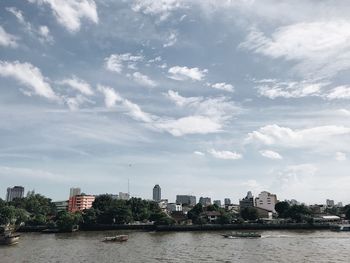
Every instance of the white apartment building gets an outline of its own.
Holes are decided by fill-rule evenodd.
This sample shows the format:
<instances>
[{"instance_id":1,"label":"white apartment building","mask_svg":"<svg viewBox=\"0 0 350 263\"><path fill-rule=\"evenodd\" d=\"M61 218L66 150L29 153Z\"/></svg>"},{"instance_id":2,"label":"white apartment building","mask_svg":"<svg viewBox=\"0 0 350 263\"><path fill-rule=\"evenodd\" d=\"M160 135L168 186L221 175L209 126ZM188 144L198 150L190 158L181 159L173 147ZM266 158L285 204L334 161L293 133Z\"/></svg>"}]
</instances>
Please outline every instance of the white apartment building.
<instances>
[{"instance_id":1,"label":"white apartment building","mask_svg":"<svg viewBox=\"0 0 350 263\"><path fill-rule=\"evenodd\" d=\"M278 201L277 200L277 196L266 191L264 191L260 193L258 197L255 198L255 206L266 210L271 211L275 213L275 206Z\"/></svg>"}]
</instances>

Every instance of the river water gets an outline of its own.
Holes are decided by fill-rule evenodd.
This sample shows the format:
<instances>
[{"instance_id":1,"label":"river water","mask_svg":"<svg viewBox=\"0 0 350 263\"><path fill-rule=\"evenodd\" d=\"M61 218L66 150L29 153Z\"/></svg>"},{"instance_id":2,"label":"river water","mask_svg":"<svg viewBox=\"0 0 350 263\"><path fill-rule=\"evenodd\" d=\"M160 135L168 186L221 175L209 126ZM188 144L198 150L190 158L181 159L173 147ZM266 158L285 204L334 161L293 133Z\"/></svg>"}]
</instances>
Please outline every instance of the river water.
<instances>
[{"instance_id":1,"label":"river water","mask_svg":"<svg viewBox=\"0 0 350 263\"><path fill-rule=\"evenodd\" d=\"M56 234L22 233L20 244L10 247L0 247L0 263L7 263L27 262L40 263L57 262L74 263L82 262L86 263L133 262L214 262L280 262L350 262L350 232L312 231L261 231L262 238L254 239L239 238L235 239L225 239L220 234L230 232L171 232L167 233L115 231L100 231L98 232L82 232L67 234ZM122 234L129 233L129 241L122 243L107 243L101 242L104 236Z\"/></svg>"}]
</instances>

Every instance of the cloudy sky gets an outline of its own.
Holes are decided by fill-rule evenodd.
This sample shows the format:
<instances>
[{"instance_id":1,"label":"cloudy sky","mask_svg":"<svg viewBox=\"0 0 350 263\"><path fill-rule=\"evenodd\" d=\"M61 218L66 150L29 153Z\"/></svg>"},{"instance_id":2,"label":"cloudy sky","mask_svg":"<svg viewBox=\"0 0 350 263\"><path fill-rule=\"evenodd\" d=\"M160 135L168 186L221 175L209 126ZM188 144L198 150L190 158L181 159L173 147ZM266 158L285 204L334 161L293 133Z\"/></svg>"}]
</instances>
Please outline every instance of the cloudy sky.
<instances>
[{"instance_id":1,"label":"cloudy sky","mask_svg":"<svg viewBox=\"0 0 350 263\"><path fill-rule=\"evenodd\" d=\"M164 198L174 201L176 194L191 194L219 199L230 197L236 204L250 189L256 196L262 189L276 193L281 200L293 198L306 203L324 203L328 197L348 204L349 200L350 100L349 72L350 68L350 6L347 1L305 0L287 1L273 0L66 0L2 0L0 6L0 195L4 199L7 186L22 185L28 190L33 189L56 200L67 198L70 186L80 186L84 192L93 194L126 192L129 178L131 195L150 198L154 184L160 184Z\"/></svg>"}]
</instances>

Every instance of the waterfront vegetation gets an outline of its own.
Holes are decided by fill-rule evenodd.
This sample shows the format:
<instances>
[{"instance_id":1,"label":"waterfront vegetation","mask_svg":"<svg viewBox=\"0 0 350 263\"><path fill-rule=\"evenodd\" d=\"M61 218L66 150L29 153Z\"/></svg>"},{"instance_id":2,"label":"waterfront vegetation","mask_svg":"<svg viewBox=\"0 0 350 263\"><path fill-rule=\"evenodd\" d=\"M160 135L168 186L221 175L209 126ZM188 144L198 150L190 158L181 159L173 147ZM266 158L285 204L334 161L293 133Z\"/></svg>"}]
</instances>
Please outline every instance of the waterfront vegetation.
<instances>
[{"instance_id":1,"label":"waterfront vegetation","mask_svg":"<svg viewBox=\"0 0 350 263\"><path fill-rule=\"evenodd\" d=\"M199 203L190 209L181 222L174 219L171 214L168 214L162 211L156 202L152 201L144 200L140 198L133 198L126 200L113 199L109 194L97 196L91 208L80 212L71 213L66 211L62 211L58 212L55 206L50 199L39 194L35 194L21 199L16 199L11 202L6 202L0 199L0 225L7 225L46 226L50 228L56 228L62 231L71 231L72 227L76 225L86 226L103 225L147 224L163 225L186 224L189 220L193 225L218 224L237 224L245 222L259 222L259 216L258 211L254 207L242 208L238 214L236 211L228 211L216 205L203 206ZM292 223L312 223L314 215L310 209L304 205L290 205L286 202L278 202L275 207L278 217ZM346 219L350 219L350 205L340 208L327 208L327 213L334 215L345 215ZM215 220L208 218L215 214Z\"/></svg>"}]
</instances>

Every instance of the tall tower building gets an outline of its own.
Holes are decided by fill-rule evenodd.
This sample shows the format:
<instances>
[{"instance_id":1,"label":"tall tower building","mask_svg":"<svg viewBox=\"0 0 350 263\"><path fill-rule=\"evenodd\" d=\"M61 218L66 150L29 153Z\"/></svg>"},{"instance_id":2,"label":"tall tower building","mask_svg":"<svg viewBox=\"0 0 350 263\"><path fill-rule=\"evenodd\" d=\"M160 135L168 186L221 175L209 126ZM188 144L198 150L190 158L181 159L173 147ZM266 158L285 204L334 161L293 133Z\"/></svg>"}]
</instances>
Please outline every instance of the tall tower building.
<instances>
[{"instance_id":1,"label":"tall tower building","mask_svg":"<svg viewBox=\"0 0 350 263\"><path fill-rule=\"evenodd\" d=\"M161 200L161 189L159 185L157 184L156 184L153 189L153 200L158 202L159 201Z\"/></svg>"},{"instance_id":2,"label":"tall tower building","mask_svg":"<svg viewBox=\"0 0 350 263\"><path fill-rule=\"evenodd\" d=\"M6 201L9 202L14 200L12 199L19 198L23 198L24 196L24 187L20 186L14 186L12 189L11 187L7 188L7 190Z\"/></svg>"},{"instance_id":3,"label":"tall tower building","mask_svg":"<svg viewBox=\"0 0 350 263\"><path fill-rule=\"evenodd\" d=\"M82 194L81 193L81 189L80 188L76 188L72 187L71 189L70 187L70 193L69 197L73 197L74 196Z\"/></svg>"}]
</instances>

